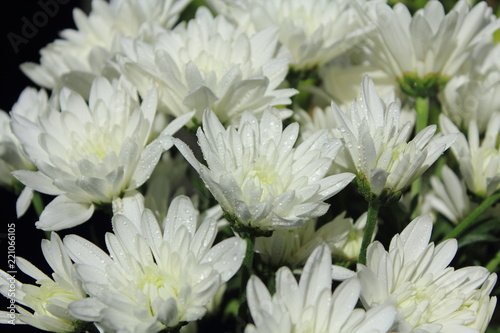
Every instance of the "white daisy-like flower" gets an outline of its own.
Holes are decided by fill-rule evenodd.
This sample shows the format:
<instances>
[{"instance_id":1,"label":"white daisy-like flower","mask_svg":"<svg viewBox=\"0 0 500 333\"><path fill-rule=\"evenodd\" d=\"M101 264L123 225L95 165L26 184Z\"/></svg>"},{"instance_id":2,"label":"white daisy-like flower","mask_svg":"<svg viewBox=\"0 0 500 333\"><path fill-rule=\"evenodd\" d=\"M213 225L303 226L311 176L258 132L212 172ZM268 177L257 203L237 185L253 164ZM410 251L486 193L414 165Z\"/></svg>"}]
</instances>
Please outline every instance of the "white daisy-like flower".
<instances>
[{"instance_id":1,"label":"white daisy-like flower","mask_svg":"<svg viewBox=\"0 0 500 333\"><path fill-rule=\"evenodd\" d=\"M272 107L264 111L260 122L251 110L244 112L237 130L231 126L225 129L212 110L205 111L203 118L203 128L199 128L197 134L200 147L208 166L200 164L186 144L175 138L175 144L189 162L194 167L237 230L242 231L248 228L252 232L299 227L310 219L325 214L329 206L325 201L343 189L355 177L351 172L325 177L341 145L340 140L329 139L327 131L319 131L298 146L294 147L300 126L295 122L284 129L278 111Z\"/></svg>"},{"instance_id":2,"label":"white daisy-like flower","mask_svg":"<svg viewBox=\"0 0 500 333\"><path fill-rule=\"evenodd\" d=\"M361 248L362 241L365 227L367 219L367 213L363 213L353 224L353 219L349 219L349 232L346 238L339 244L338 249L336 246L332 251L333 254L339 256L348 260L353 261L358 260ZM375 236L377 232L377 225L372 237L372 241Z\"/></svg>"},{"instance_id":3,"label":"white daisy-like flower","mask_svg":"<svg viewBox=\"0 0 500 333\"><path fill-rule=\"evenodd\" d=\"M500 188L500 152L498 140L498 136L500 132L500 113L496 112L490 119L483 139L481 140L477 123L472 119L470 123L467 137L457 128L455 124L444 115L440 115L440 127L444 133L457 133L458 137L457 142L452 146L451 150L456 159L459 163L460 172L469 190L478 196L485 197L490 195Z\"/></svg>"},{"instance_id":4,"label":"white daisy-like flower","mask_svg":"<svg viewBox=\"0 0 500 333\"><path fill-rule=\"evenodd\" d=\"M429 216L421 216L412 221L403 231L392 239L388 252L378 240L368 246L367 265L358 265L358 277L362 283L361 300L367 309L387 302L396 304L398 314L394 329L398 332L440 332L445 333L468 332L484 332L495 309L496 297L489 297L497 278L496 274L491 274L484 267L467 267L456 270L448 266L457 251L457 242L454 238L447 240L436 246L429 242L431 235L433 223Z\"/></svg>"},{"instance_id":5,"label":"white daisy-like flower","mask_svg":"<svg viewBox=\"0 0 500 333\"><path fill-rule=\"evenodd\" d=\"M137 37L141 30L147 29L149 24L157 24L166 28L172 28L177 21L181 12L188 4L190 0L113 0L109 2L102 0L92 0L92 9L88 16L81 10L77 8L73 13L77 30L69 29L61 31L61 38L48 45L40 51L41 56L40 64L30 63L25 63L20 67L26 75L40 86L51 89L58 89L64 84L70 84L71 88L81 93L86 92L95 75L102 75L107 62L114 54L120 50L119 41L121 36ZM64 78L65 75L76 75L75 79Z\"/></svg>"},{"instance_id":6,"label":"white daisy-like flower","mask_svg":"<svg viewBox=\"0 0 500 333\"><path fill-rule=\"evenodd\" d=\"M372 308L366 312L362 309L355 309L361 290L361 283L355 278L346 281L341 284L332 292L332 275L331 254L327 245L321 245L309 256L298 283L288 267L281 267L276 274L276 292L272 297L262 281L257 276L252 276L247 285L247 293L248 303L254 324L248 324L244 333L263 332L283 333L288 332L328 332L335 333L388 332L394 322L396 311L393 305L385 304Z\"/></svg>"},{"instance_id":7,"label":"white daisy-like flower","mask_svg":"<svg viewBox=\"0 0 500 333\"><path fill-rule=\"evenodd\" d=\"M300 125L300 135L299 140L302 142L319 130L327 130L332 138L342 138L342 134L336 121L332 109L331 105L323 107L315 106L307 112L301 109L297 109L294 114L294 117ZM342 147L339 152L333 163L330 173L335 173L348 171L352 171L352 160L347 147ZM399 128L401 129L408 125L413 128L416 118L416 112L407 108L402 108L399 115ZM389 104L395 100L394 92L386 95L385 104ZM338 107L346 112L351 108L352 98L349 104L337 104ZM359 96L359 81L356 94Z\"/></svg>"},{"instance_id":8,"label":"white daisy-like flower","mask_svg":"<svg viewBox=\"0 0 500 333\"><path fill-rule=\"evenodd\" d=\"M138 40L126 40L123 46L126 57L121 57L119 62L123 73L137 88L142 95L147 92L146 88L151 80L159 92L159 108L172 115L178 116L194 110L197 122L201 121L203 111L208 108L212 109L223 123L236 125L245 109L251 109L260 114L266 106L286 105L291 103L290 97L296 93L296 89L278 89L288 71L288 61L284 58L274 58L277 44L277 29L270 28L261 31L249 37L237 31L235 26L229 22L222 16L213 17L206 7L202 7L197 10L195 18L186 24L179 24L173 31L160 30L155 33L154 43L145 43ZM281 109L282 117L291 115L291 110Z\"/></svg>"},{"instance_id":9,"label":"white daisy-like flower","mask_svg":"<svg viewBox=\"0 0 500 333\"><path fill-rule=\"evenodd\" d=\"M450 221L454 223L458 223L467 216L474 209L476 205L470 201L467 192L467 188L463 179L459 178L446 164L442 169L442 182L437 176L432 176L430 180L432 187L432 191L424 196L425 206L429 206L432 209L438 212L444 216Z\"/></svg>"},{"instance_id":10,"label":"white daisy-like flower","mask_svg":"<svg viewBox=\"0 0 500 333\"><path fill-rule=\"evenodd\" d=\"M16 170L36 170L36 168L30 160L24 154L21 143L11 130L12 115L19 115L29 120L34 121L39 117L47 113L49 108L50 103L47 94L44 90L37 91L36 89L27 87L23 90L19 97L17 102L13 105L10 115L4 111L0 109L0 185L9 188L15 186L15 178L11 173ZM18 217L22 216L28 209L34 192L29 187L25 187L20 194L21 198L18 202L16 209Z\"/></svg>"},{"instance_id":11,"label":"white daisy-like flower","mask_svg":"<svg viewBox=\"0 0 500 333\"><path fill-rule=\"evenodd\" d=\"M202 318L207 311L206 306L217 292L222 284L226 282L238 271L245 255L246 245L245 241L236 237L228 238L212 247L217 231L217 221L213 219L204 219L197 228L198 213L193 206L189 198L180 195L172 201L166 219L160 225L150 210L144 210L139 221L134 222L122 214L115 214L112 221L114 233L106 233L106 243L109 255L88 241L76 235L65 236L64 242L70 256L76 264L76 271L90 297L73 303L70 307L70 313L80 319L97 323L107 331L132 332L158 332L167 328L172 328Z\"/></svg>"},{"instance_id":12,"label":"white daisy-like flower","mask_svg":"<svg viewBox=\"0 0 500 333\"><path fill-rule=\"evenodd\" d=\"M20 115L13 114L12 128L29 158L37 167L38 171L19 170L14 172L14 176L27 186L39 192L58 196L46 206L36 226L45 230L58 230L75 226L88 220L92 215L96 204L109 203L126 191L136 189L148 179L163 152L171 147L172 143L169 137L186 123L191 115L185 115L171 122L157 139L146 145L156 111L156 94L153 89L140 106L136 99L136 94L130 93L123 81L116 81L112 84L101 77L93 82L88 105L81 96L67 89L62 90L60 96L61 111L53 108L34 122Z\"/></svg>"},{"instance_id":13,"label":"white daisy-like flower","mask_svg":"<svg viewBox=\"0 0 500 333\"><path fill-rule=\"evenodd\" d=\"M11 186L15 178L10 173L15 170L24 169L35 169L35 166L23 155L21 144L17 138L12 132L10 124L11 122L11 116L6 112L0 109L0 184L3 186ZM37 91L36 89L27 87L23 90L19 97L17 102L12 107L11 114L17 114L33 121L38 117L46 113L49 105L47 94L44 90Z\"/></svg>"},{"instance_id":14,"label":"white daisy-like flower","mask_svg":"<svg viewBox=\"0 0 500 333\"><path fill-rule=\"evenodd\" d=\"M380 98L371 79L364 76L359 99L353 101L351 109L346 112L342 111L338 106L332 103L333 114L342 138L351 158L351 170L357 174L357 181L360 189L365 197L377 196L389 201L396 199L411 185L414 180L425 172L436 160L456 140L456 135L433 136L437 129L435 125L428 126L408 142L412 129L409 122L400 129L399 120L401 107L399 100L393 100L385 104Z\"/></svg>"},{"instance_id":15,"label":"white daisy-like flower","mask_svg":"<svg viewBox=\"0 0 500 333\"><path fill-rule=\"evenodd\" d=\"M363 228L366 222L366 214L363 214L354 224L352 218L346 218L344 212L331 221L325 224L316 230L316 219L309 220L301 227L289 230L275 230L270 237L257 237L255 243L255 251L267 262L276 267L284 265L291 267L303 265L307 259L316 247L323 243L327 244L332 254L340 260L357 260L361 246L361 240L363 236Z\"/></svg>"},{"instance_id":16,"label":"white daisy-like flower","mask_svg":"<svg viewBox=\"0 0 500 333\"><path fill-rule=\"evenodd\" d=\"M254 0L232 1L216 0L210 2L232 21L247 26L251 29L259 30L270 26L279 28L279 40L286 48L292 66L296 69L307 69L324 64L336 56L345 52L365 39L367 32L374 30L374 25L363 24L357 12L361 5L355 4L349 0L319 0L315 1L287 0ZM248 25L249 19L253 25Z\"/></svg>"},{"instance_id":17,"label":"white daisy-like flower","mask_svg":"<svg viewBox=\"0 0 500 333\"><path fill-rule=\"evenodd\" d=\"M481 135L485 132L492 114L500 112L500 45L493 46L488 45L476 51L470 60L471 64L470 69L464 74L456 76L450 79L445 88L438 96L443 108L443 113L461 129L467 130L471 120L475 120Z\"/></svg>"},{"instance_id":18,"label":"white daisy-like flower","mask_svg":"<svg viewBox=\"0 0 500 333\"><path fill-rule=\"evenodd\" d=\"M442 3L436 0L431 0L412 17L407 7L401 3L397 3L393 8L386 4L378 4L373 11L378 28L378 34L372 39L375 45L367 44L367 50L376 60L380 66L398 80L403 90L410 95L428 96L438 92L444 85L448 79L456 74L459 69L470 56L474 48L493 41L493 32L500 28L500 21L492 12L492 8L485 2L480 2L472 8L463 0L459 1L451 11L446 15Z\"/></svg>"},{"instance_id":19,"label":"white daisy-like flower","mask_svg":"<svg viewBox=\"0 0 500 333\"><path fill-rule=\"evenodd\" d=\"M43 255L53 271L52 278L45 274L24 258L16 257L17 266L21 271L35 279L37 285L24 284L15 279L15 276L0 270L0 294L16 302L14 316L16 324L27 324L46 331L55 332L74 332L83 323L69 314L68 307L72 302L86 297L80 282L77 278L75 269L57 233L51 233L51 240L42 240L42 247ZM0 323L8 324L12 317L13 312L0 311Z\"/></svg>"}]
</instances>

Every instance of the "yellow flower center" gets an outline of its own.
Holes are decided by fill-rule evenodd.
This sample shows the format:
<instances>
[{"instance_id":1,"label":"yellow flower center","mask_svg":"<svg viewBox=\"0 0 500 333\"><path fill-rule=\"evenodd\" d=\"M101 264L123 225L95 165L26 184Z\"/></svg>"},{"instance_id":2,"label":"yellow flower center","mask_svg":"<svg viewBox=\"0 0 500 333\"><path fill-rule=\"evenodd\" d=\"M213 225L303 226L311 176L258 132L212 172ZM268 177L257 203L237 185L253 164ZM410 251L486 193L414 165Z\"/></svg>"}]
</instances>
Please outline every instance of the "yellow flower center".
<instances>
[{"instance_id":1,"label":"yellow flower center","mask_svg":"<svg viewBox=\"0 0 500 333\"><path fill-rule=\"evenodd\" d=\"M242 184L246 183L246 181L251 180L258 187L262 188L262 194L260 200L266 198L270 194L274 195L278 195L284 191L285 187L282 180L275 167L271 166L266 160L262 159L252 165L245 175Z\"/></svg>"},{"instance_id":2,"label":"yellow flower center","mask_svg":"<svg viewBox=\"0 0 500 333\"><path fill-rule=\"evenodd\" d=\"M148 265L143 268L143 274L137 284L137 288L143 291L144 293L151 302L157 298L168 299L171 297L177 299L179 294L179 288L177 280L156 265ZM152 308L150 306L152 316L157 315L152 312Z\"/></svg>"}]
</instances>

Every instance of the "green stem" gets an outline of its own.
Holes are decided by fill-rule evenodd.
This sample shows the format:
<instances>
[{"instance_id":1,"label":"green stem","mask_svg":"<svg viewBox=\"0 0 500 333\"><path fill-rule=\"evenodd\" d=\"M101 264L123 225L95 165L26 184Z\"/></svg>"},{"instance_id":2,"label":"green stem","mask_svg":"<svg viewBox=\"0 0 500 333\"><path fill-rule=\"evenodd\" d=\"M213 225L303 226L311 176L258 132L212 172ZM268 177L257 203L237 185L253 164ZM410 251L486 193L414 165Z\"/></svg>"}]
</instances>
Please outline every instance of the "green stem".
<instances>
[{"instance_id":1,"label":"green stem","mask_svg":"<svg viewBox=\"0 0 500 333\"><path fill-rule=\"evenodd\" d=\"M253 272L253 263L255 240L255 236L245 235L244 234L243 238L246 242L246 252L245 257L242 264L242 271L240 283L240 304L238 314L240 317L245 319L248 315L248 308L245 306L243 306L246 301L246 286L250 277Z\"/></svg>"},{"instance_id":2,"label":"green stem","mask_svg":"<svg viewBox=\"0 0 500 333\"><path fill-rule=\"evenodd\" d=\"M427 97L417 97L416 100L415 108L417 113L416 125L416 129L415 133L417 134L423 130L428 125L429 113L429 98Z\"/></svg>"},{"instance_id":3,"label":"green stem","mask_svg":"<svg viewBox=\"0 0 500 333\"><path fill-rule=\"evenodd\" d=\"M40 194L38 192L34 192L32 202L36 213L39 218L45 207L43 203L43 201ZM50 239L51 233L51 231L44 231L45 237L48 239Z\"/></svg>"},{"instance_id":4,"label":"green stem","mask_svg":"<svg viewBox=\"0 0 500 333\"><path fill-rule=\"evenodd\" d=\"M453 238L457 238L459 236L469 227L489 208L497 202L500 198L500 191L495 192L495 193L488 197L477 207L464 219L460 223L456 225L454 229L446 235L445 239Z\"/></svg>"},{"instance_id":5,"label":"green stem","mask_svg":"<svg viewBox=\"0 0 500 333\"><path fill-rule=\"evenodd\" d=\"M181 331L182 327L186 325L188 323L186 322L181 322L174 327L168 327L160 331L162 333L179 333Z\"/></svg>"},{"instance_id":6,"label":"green stem","mask_svg":"<svg viewBox=\"0 0 500 333\"><path fill-rule=\"evenodd\" d=\"M84 333L82 332L89 333L98 333L100 332L94 324L94 323L81 322L81 323L76 329L74 332L77 333Z\"/></svg>"},{"instance_id":7,"label":"green stem","mask_svg":"<svg viewBox=\"0 0 500 333\"><path fill-rule=\"evenodd\" d=\"M429 97L417 97L415 107L417 114L416 124L415 129L415 136L419 133L425 128L427 127L429 116ZM411 198L414 198L420 194L422 185L422 177L418 177L411 185Z\"/></svg>"},{"instance_id":8,"label":"green stem","mask_svg":"<svg viewBox=\"0 0 500 333\"><path fill-rule=\"evenodd\" d=\"M245 257L243 261L243 267L247 272L251 274L253 270L253 259L254 255L255 237L251 236L245 236L244 239L246 242L246 252Z\"/></svg>"},{"instance_id":9,"label":"green stem","mask_svg":"<svg viewBox=\"0 0 500 333\"><path fill-rule=\"evenodd\" d=\"M497 268L500 263L500 251L496 254L495 258L491 259L491 260L486 266L487 270L491 272L495 272Z\"/></svg>"},{"instance_id":10,"label":"green stem","mask_svg":"<svg viewBox=\"0 0 500 333\"><path fill-rule=\"evenodd\" d=\"M40 216L44 209L45 208L40 194L38 192L34 192L32 202L38 217L40 217Z\"/></svg>"},{"instance_id":11,"label":"green stem","mask_svg":"<svg viewBox=\"0 0 500 333\"><path fill-rule=\"evenodd\" d=\"M380 208L380 201L376 198L368 202L368 206L367 219L365 227L359 256L358 263L362 264L366 264L367 250L368 245L371 243L373 236L374 231L377 224L379 208Z\"/></svg>"}]
</instances>

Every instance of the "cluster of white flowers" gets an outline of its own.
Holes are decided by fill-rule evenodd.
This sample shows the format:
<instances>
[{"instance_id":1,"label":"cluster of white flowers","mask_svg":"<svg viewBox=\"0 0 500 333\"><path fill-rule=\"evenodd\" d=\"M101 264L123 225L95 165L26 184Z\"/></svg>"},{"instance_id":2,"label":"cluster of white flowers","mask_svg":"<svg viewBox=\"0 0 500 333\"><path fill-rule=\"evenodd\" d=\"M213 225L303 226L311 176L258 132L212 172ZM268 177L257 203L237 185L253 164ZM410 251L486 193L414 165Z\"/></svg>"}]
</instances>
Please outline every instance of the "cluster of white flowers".
<instances>
[{"instance_id":1,"label":"cluster of white flowers","mask_svg":"<svg viewBox=\"0 0 500 333\"><path fill-rule=\"evenodd\" d=\"M49 239L42 240L42 253L53 272L49 277L24 257L14 259L20 271L36 280L34 285L23 283L12 266L0 270L0 293L9 299L9 309L0 309L0 324L25 324L52 332L186 332L199 331L385 333L486 332L494 315L496 300L494 288L500 266L499 242L500 156L499 46L493 43L500 21L485 1L473 6L462 0L447 11L441 1L431 0L422 8L409 8L401 2L391 6L382 0L211 0L201 1L175 0L92 0L90 13L74 10L75 29L63 31L58 39L41 50L39 64L24 63L21 70L41 89L25 88L9 113L0 110L0 186L18 196L17 215L24 222L32 217L31 203L37 208L37 220L25 222L22 233L43 229ZM77 233L88 228L90 237Z\"/></svg>"}]
</instances>

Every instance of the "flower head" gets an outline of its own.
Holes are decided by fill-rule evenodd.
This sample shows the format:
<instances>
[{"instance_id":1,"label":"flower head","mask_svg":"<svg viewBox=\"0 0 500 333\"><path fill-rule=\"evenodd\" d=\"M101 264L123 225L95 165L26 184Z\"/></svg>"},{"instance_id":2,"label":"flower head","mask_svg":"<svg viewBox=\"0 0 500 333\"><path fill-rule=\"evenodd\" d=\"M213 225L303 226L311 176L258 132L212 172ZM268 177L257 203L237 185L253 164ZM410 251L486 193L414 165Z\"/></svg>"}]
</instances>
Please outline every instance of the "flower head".
<instances>
[{"instance_id":1,"label":"flower head","mask_svg":"<svg viewBox=\"0 0 500 333\"><path fill-rule=\"evenodd\" d=\"M67 89L62 90L60 96L61 111L54 109L32 121L20 115L13 115L12 127L15 134L21 143L28 157L38 168L37 172L21 170L14 173L17 179L29 187L43 193L57 196L42 212L37 227L47 230L57 230L74 226L84 222L92 216L96 204L109 203L124 192L139 187L147 180L163 152L171 147L172 143L168 138L187 122L191 115L186 115L170 123L158 138L146 146L156 109L156 93L152 91L140 106L134 94L129 93L122 81L109 82L105 79L99 78L93 82L88 105L81 96Z\"/></svg>"},{"instance_id":2,"label":"flower head","mask_svg":"<svg viewBox=\"0 0 500 333\"><path fill-rule=\"evenodd\" d=\"M256 238L255 251L267 262L274 266L280 266L285 265L291 267L303 265L314 249L322 243L327 244L332 254L342 260L356 260L359 255L364 224L366 223L366 214L364 214L353 225L353 219L345 217L345 213L342 213L331 221L323 225L316 230L316 219L309 220L301 227L288 230L275 230L270 237L260 237Z\"/></svg>"},{"instance_id":3,"label":"flower head","mask_svg":"<svg viewBox=\"0 0 500 333\"><path fill-rule=\"evenodd\" d=\"M20 257L15 258L19 269L36 280L37 285L24 284L18 281L13 277L0 269L0 291L3 295L16 301L20 305L16 306L18 323L27 324L43 330L54 332L73 332L82 323L77 319L69 314L68 307L72 302L87 297L77 277L74 267L57 233L51 233L51 240L42 240L42 250L46 260L54 272L51 278L45 274L28 261ZM7 323L3 317L0 322ZM6 316L3 311L2 317ZM25 309L29 308L31 312Z\"/></svg>"},{"instance_id":4,"label":"flower head","mask_svg":"<svg viewBox=\"0 0 500 333\"><path fill-rule=\"evenodd\" d=\"M11 129L11 116L6 112L0 109L0 184L6 186L10 186L15 178L10 173L15 170L24 169L35 169L35 166L24 155L21 144ZM33 121L47 112L49 105L47 94L44 90L37 91L33 88L25 88L20 95L17 102L12 106L11 115L20 115L28 119Z\"/></svg>"},{"instance_id":5,"label":"flower head","mask_svg":"<svg viewBox=\"0 0 500 333\"><path fill-rule=\"evenodd\" d=\"M426 6L415 13L412 17L407 7L401 3L396 4L393 8L386 4L378 4L373 12L378 26L378 35L373 40L375 45L369 45L368 51L377 61L380 66L398 80L403 90L408 94L416 96L427 96L436 94L445 84L448 79L456 74L458 70L470 56L474 48L492 41L494 31L500 27L500 20L495 17L486 2L480 2L471 9L465 0L460 0L450 12L445 15L444 8L440 1L431 0L427 2Z\"/></svg>"},{"instance_id":6,"label":"flower head","mask_svg":"<svg viewBox=\"0 0 500 333\"><path fill-rule=\"evenodd\" d=\"M484 134L487 128L492 115L500 110L500 44L495 46L488 45L477 50L472 56L470 60L470 69L463 74L455 76L450 79L442 93L438 95L440 102L442 103L443 113L461 129L467 131L471 120L475 120L480 134Z\"/></svg>"},{"instance_id":7,"label":"flower head","mask_svg":"<svg viewBox=\"0 0 500 333\"><path fill-rule=\"evenodd\" d=\"M24 63L21 67L24 73L40 86L51 89L57 89L65 84L81 93L88 93L88 89L76 89L91 83L94 76L102 75L109 59L120 50L119 39L124 36L135 37L145 33L150 24L156 24L170 29L177 21L181 12L189 2L189 0L112 0L108 2L101 0L92 0L92 9L88 17L81 9L74 9L74 19L77 30L67 29L61 32L61 38L48 45L40 51L41 56L40 65L33 63Z\"/></svg>"},{"instance_id":8,"label":"flower head","mask_svg":"<svg viewBox=\"0 0 500 333\"><path fill-rule=\"evenodd\" d=\"M243 260L246 244L242 239L235 237L229 238L212 247L217 231L217 223L215 219L206 219L197 226L198 214L188 197L180 196L173 200L161 227L151 211L134 212L141 216L139 221L134 221L121 214L116 214L113 218L113 233L107 233L106 240L109 255L88 241L76 235L65 236L64 243L72 259L75 260L77 273L90 297L73 303L70 307L70 311L74 316L83 320L96 322L106 330L126 332L158 332L166 328L172 328L187 322L198 320L207 312L206 306L217 292L222 284L228 281L238 270Z\"/></svg>"},{"instance_id":9,"label":"flower head","mask_svg":"<svg viewBox=\"0 0 500 333\"><path fill-rule=\"evenodd\" d=\"M267 108L259 122L252 111L247 111L243 114L238 129L231 126L225 129L212 111L205 111L203 119L203 127L198 129L197 135L202 152L208 166L199 163L190 150L183 142L176 139L176 145L198 173L236 228L265 231L302 226L309 219L323 215L329 207L324 201L340 191L353 179L354 175L346 173L325 177L340 146L340 140L329 139L326 131L319 131L295 148L299 127L295 122L283 130L282 122L276 109Z\"/></svg>"},{"instance_id":10,"label":"flower head","mask_svg":"<svg viewBox=\"0 0 500 333\"><path fill-rule=\"evenodd\" d=\"M449 239L436 246L429 242L433 223L429 216L423 216L415 219L399 234L392 239L387 252L377 240L368 247L367 265L358 265L358 277L362 283L361 300L367 309L387 302L396 304L398 312L395 328L400 332L457 332L470 328L480 332L484 331L493 313L496 303L496 298L489 295L496 281L496 274L489 274L488 270L482 267L467 267L456 270L448 266L457 251L457 243L455 239Z\"/></svg>"},{"instance_id":11,"label":"flower head","mask_svg":"<svg viewBox=\"0 0 500 333\"><path fill-rule=\"evenodd\" d=\"M500 113L494 113L489 121L484 138L481 141L478 127L475 120L471 120L467 137L444 115L440 115L440 125L444 133L457 133L458 137L456 144L452 146L451 150L459 164L461 174L464 179L468 189L478 196L485 197L490 195L500 188L500 152L498 140L498 136L500 132Z\"/></svg>"},{"instance_id":12,"label":"flower head","mask_svg":"<svg viewBox=\"0 0 500 333\"><path fill-rule=\"evenodd\" d=\"M17 102L13 106L10 115L0 109L0 185L9 188L15 188L17 186L15 177L11 173L16 170L36 170L36 166L26 156L21 143L12 131L11 127L12 117L21 116L31 121L35 121L40 116L45 115L48 111L50 102L48 98L47 93L43 90L38 91L32 88L25 88L20 95ZM20 217L26 212L29 207L33 193L31 188L25 187L21 194L16 206L17 215Z\"/></svg>"},{"instance_id":13,"label":"flower head","mask_svg":"<svg viewBox=\"0 0 500 333\"><path fill-rule=\"evenodd\" d=\"M257 31L266 27L279 27L279 40L286 48L291 65L296 69L307 69L324 64L336 56L345 52L364 38L367 32L371 31L375 27L368 25L363 25L357 13L357 6L348 0L328 0L306 1L294 0L290 1L278 0L249 0L237 1L211 0L215 7L237 24L242 24Z\"/></svg>"},{"instance_id":14,"label":"flower head","mask_svg":"<svg viewBox=\"0 0 500 333\"><path fill-rule=\"evenodd\" d=\"M424 196L426 204L443 215L449 220L454 223L458 223L468 215L475 207L474 203L469 198L467 194L467 189L464 181L457 176L446 164L442 169L442 182L436 176L432 176L431 179L432 191Z\"/></svg>"},{"instance_id":15,"label":"flower head","mask_svg":"<svg viewBox=\"0 0 500 333\"><path fill-rule=\"evenodd\" d=\"M206 7L200 7L196 13L196 17L187 24L181 24L171 31L161 30L156 32L153 44L134 40L127 40L124 44L125 57L120 58L121 69L125 76L134 83L141 94L145 95L148 82L152 80L159 93L159 108L169 114L178 116L194 110L196 121L201 121L203 111L208 108L212 109L224 124L237 124L244 110L251 109L260 114L266 106L285 105L291 102L290 97L296 93L296 89L278 89L288 71L288 61L284 58L275 58L275 51L277 43L277 30L272 28L265 29L251 36L238 32L235 26L221 16L213 17ZM282 110L283 118L290 115L290 110Z\"/></svg>"},{"instance_id":16,"label":"flower head","mask_svg":"<svg viewBox=\"0 0 500 333\"><path fill-rule=\"evenodd\" d=\"M339 130L352 160L351 170L356 172L358 185L364 196L376 196L388 201L398 199L403 192L455 141L457 135L448 135L433 137L437 127L433 125L427 127L415 136L414 140L408 141L411 131L410 122L400 129L399 120L401 107L398 100L393 100L386 104L379 98L373 82L366 76L362 83L362 87L359 99L353 101L351 109L347 112L343 112L339 107L332 103L333 114Z\"/></svg>"},{"instance_id":17,"label":"flower head","mask_svg":"<svg viewBox=\"0 0 500 333\"><path fill-rule=\"evenodd\" d=\"M298 283L289 268L285 267L280 268L276 275L276 292L272 297L262 281L257 276L252 276L247 285L247 295L249 307L254 323L246 326L245 333L262 332L332 332L336 333L375 332L388 332L392 325L396 314L394 307L388 304L381 305L366 312L362 309L355 309L361 289L360 282L355 278L346 281L339 285L332 294L331 288L332 278L331 254L329 248L324 244L315 249L308 259Z\"/></svg>"}]
</instances>

